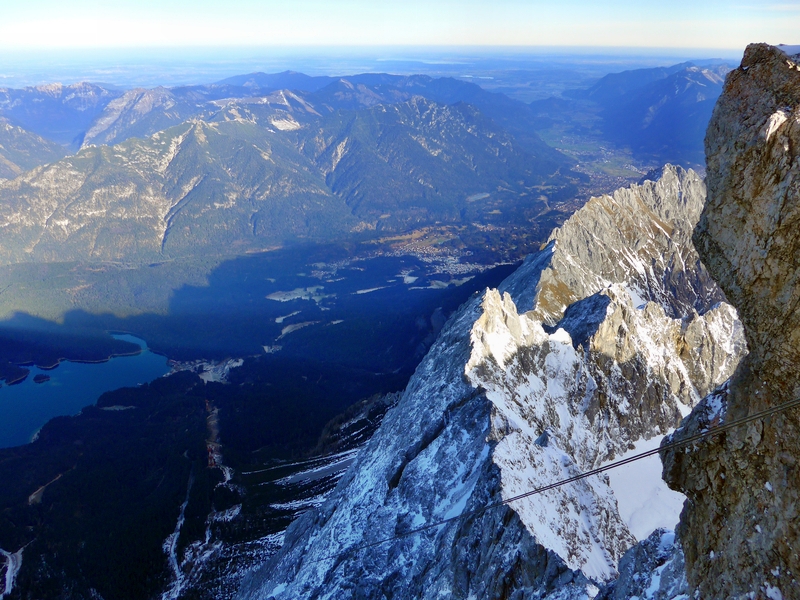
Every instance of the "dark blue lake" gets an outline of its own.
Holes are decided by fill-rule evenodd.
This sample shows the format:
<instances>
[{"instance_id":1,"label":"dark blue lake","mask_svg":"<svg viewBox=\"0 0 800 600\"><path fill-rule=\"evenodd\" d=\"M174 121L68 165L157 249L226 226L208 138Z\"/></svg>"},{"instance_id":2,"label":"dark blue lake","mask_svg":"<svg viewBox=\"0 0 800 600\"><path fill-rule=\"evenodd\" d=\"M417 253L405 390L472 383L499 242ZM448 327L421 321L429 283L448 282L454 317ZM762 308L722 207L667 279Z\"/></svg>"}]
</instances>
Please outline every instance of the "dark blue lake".
<instances>
[{"instance_id":1,"label":"dark blue lake","mask_svg":"<svg viewBox=\"0 0 800 600\"><path fill-rule=\"evenodd\" d=\"M103 363L82 363L63 361L54 369L46 371L30 366L30 373L23 383L0 388L0 447L10 447L28 443L39 429L49 420L57 416L77 414L84 407L94 404L103 393L123 387L130 387L153 380L169 372L166 358L147 349L145 341L130 335L119 335L113 337L138 344L143 350L139 355L115 357ZM41 383L35 383L34 378L38 374L48 375L51 380Z\"/></svg>"}]
</instances>

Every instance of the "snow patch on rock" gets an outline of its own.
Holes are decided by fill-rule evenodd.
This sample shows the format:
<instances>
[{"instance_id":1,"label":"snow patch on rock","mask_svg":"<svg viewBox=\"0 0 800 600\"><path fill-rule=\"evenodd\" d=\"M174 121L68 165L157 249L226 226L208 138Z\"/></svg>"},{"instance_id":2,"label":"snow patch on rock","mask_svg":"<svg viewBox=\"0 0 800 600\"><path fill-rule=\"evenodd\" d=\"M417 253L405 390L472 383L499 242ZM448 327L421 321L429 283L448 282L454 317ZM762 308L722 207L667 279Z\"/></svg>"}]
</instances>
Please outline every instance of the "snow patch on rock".
<instances>
[{"instance_id":1,"label":"snow patch on rock","mask_svg":"<svg viewBox=\"0 0 800 600\"><path fill-rule=\"evenodd\" d=\"M287 530L284 547L271 562L252 573L238 593L241 598L457 597L592 598L617 577L620 561L637 541L620 512L612 478L600 474L519 499L511 499L586 471L635 450L642 440L654 440L674 429L699 399L730 376L745 348L735 311L719 303L721 294L704 271L689 240L703 201L703 183L694 173L667 166L661 179L594 200L571 218L542 251L531 257L498 288L473 297L452 316L410 381L406 391L323 505L300 516ZM681 554L675 546L662 550L660 536L648 551L650 571L670 563L640 591L680 588ZM632 510L628 519L641 539L652 524ZM465 518L441 523L458 514Z\"/></svg>"}]
</instances>

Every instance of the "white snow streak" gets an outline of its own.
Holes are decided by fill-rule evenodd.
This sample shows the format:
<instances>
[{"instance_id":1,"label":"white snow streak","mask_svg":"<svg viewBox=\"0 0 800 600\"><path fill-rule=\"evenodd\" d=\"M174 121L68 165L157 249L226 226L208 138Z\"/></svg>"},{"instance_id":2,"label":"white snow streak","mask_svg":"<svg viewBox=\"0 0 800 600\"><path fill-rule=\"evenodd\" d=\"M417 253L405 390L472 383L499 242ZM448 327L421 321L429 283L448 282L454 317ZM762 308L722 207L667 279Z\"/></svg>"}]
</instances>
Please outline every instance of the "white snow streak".
<instances>
[{"instance_id":1,"label":"white snow streak","mask_svg":"<svg viewBox=\"0 0 800 600\"><path fill-rule=\"evenodd\" d=\"M168 558L168 563L172 574L173 580L169 587L161 596L162 600L177 600L183 591L186 582L177 557L177 546L181 530L185 520L185 510L188 505L191 490L194 480L194 474L190 473L185 501L181 505L175 529L167 538L162 547Z\"/></svg>"},{"instance_id":2,"label":"white snow streak","mask_svg":"<svg viewBox=\"0 0 800 600\"><path fill-rule=\"evenodd\" d=\"M17 551L13 553L0 549L0 555L6 558L5 563L6 571L5 575L3 592L0 594L0 598L3 598L11 594L13 590L16 578L17 575L22 565L22 556L25 545Z\"/></svg>"},{"instance_id":3,"label":"white snow streak","mask_svg":"<svg viewBox=\"0 0 800 600\"><path fill-rule=\"evenodd\" d=\"M787 111L782 110L778 110L770 116L767 122L760 133L760 135L767 143L771 137L788 119L790 115Z\"/></svg>"}]
</instances>

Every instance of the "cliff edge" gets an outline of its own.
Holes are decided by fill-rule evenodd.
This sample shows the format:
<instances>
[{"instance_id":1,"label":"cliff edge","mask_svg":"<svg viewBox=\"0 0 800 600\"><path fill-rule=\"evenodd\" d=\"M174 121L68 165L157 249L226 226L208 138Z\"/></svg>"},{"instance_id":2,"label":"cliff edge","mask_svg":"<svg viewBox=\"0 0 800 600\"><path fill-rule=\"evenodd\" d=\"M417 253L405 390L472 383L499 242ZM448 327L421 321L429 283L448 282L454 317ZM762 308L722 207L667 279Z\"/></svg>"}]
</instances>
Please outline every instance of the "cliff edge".
<instances>
[{"instance_id":1,"label":"cliff edge","mask_svg":"<svg viewBox=\"0 0 800 600\"><path fill-rule=\"evenodd\" d=\"M716 422L733 420L800 397L800 204L800 58L789 49L754 43L747 48L740 67L730 73L709 126L706 139L708 197L693 239L702 260L738 312L744 327L750 353L740 364L729 386L706 398L673 436L679 438ZM680 450L663 453L665 480L688 496L678 532L684 547L689 584L704 598L797 598L800 575L800 413L795 408L698 444L690 453Z\"/></svg>"}]
</instances>

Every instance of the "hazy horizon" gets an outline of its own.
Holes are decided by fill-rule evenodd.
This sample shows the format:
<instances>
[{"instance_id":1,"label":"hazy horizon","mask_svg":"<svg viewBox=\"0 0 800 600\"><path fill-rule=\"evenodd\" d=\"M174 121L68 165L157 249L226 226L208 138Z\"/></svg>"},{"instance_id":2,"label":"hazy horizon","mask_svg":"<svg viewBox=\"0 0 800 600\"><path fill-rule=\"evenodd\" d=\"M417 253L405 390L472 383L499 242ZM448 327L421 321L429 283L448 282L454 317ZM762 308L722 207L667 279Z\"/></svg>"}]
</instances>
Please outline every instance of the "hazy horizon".
<instances>
[{"instance_id":1,"label":"hazy horizon","mask_svg":"<svg viewBox=\"0 0 800 600\"><path fill-rule=\"evenodd\" d=\"M793 43L800 27L800 0L759 4L725 0L659 2L635 0L611 0L599 4L590 0L562 0L558 4L541 0L389 0L379 3L362 0L298 0L290 4L273 0L232 0L224 5L210 0L147 0L104 3L93 0L31 0L25 3L3 3L0 7L0 86L17 87L55 82L91 81L126 87L171 86L208 83L243 73L294 70L313 75L355 74L364 72L421 73L437 76L477 76L498 70L534 70L568 66L593 77L603 72L674 64L688 60L718 58L737 63L749 42Z\"/></svg>"},{"instance_id":2,"label":"hazy horizon","mask_svg":"<svg viewBox=\"0 0 800 600\"><path fill-rule=\"evenodd\" d=\"M207 0L142 0L105 3L94 0L30 0L25 3L5 3L0 9L0 49L149 47L220 46L327 46L392 45L415 46L435 45L588 46L615 46L689 48L743 48L748 42L792 43L800 22L800 1L755 3L725 0L674 0L670 3L635 0L611 0L599 3L588 0L562 0L556 3L539 0L390 0L378 3L365 0L299 0L289 3L272 0L232 0L224 4Z\"/></svg>"},{"instance_id":3,"label":"hazy horizon","mask_svg":"<svg viewBox=\"0 0 800 600\"><path fill-rule=\"evenodd\" d=\"M114 85L122 88L189 85L211 83L232 76L255 72L275 73L290 70L313 75L340 75L373 72L480 78L482 74L500 71L544 71L567 68L580 71L588 77L600 76L604 73L630 69L672 65L680 62L718 59L731 63L739 61L743 50L676 48L549 46L531 46L527 47L495 46L487 47L401 46L321 47L306 46L275 48L261 47L191 48L137 48L46 50L0 53L0 87L14 88L51 83L69 84L84 81Z\"/></svg>"}]
</instances>

